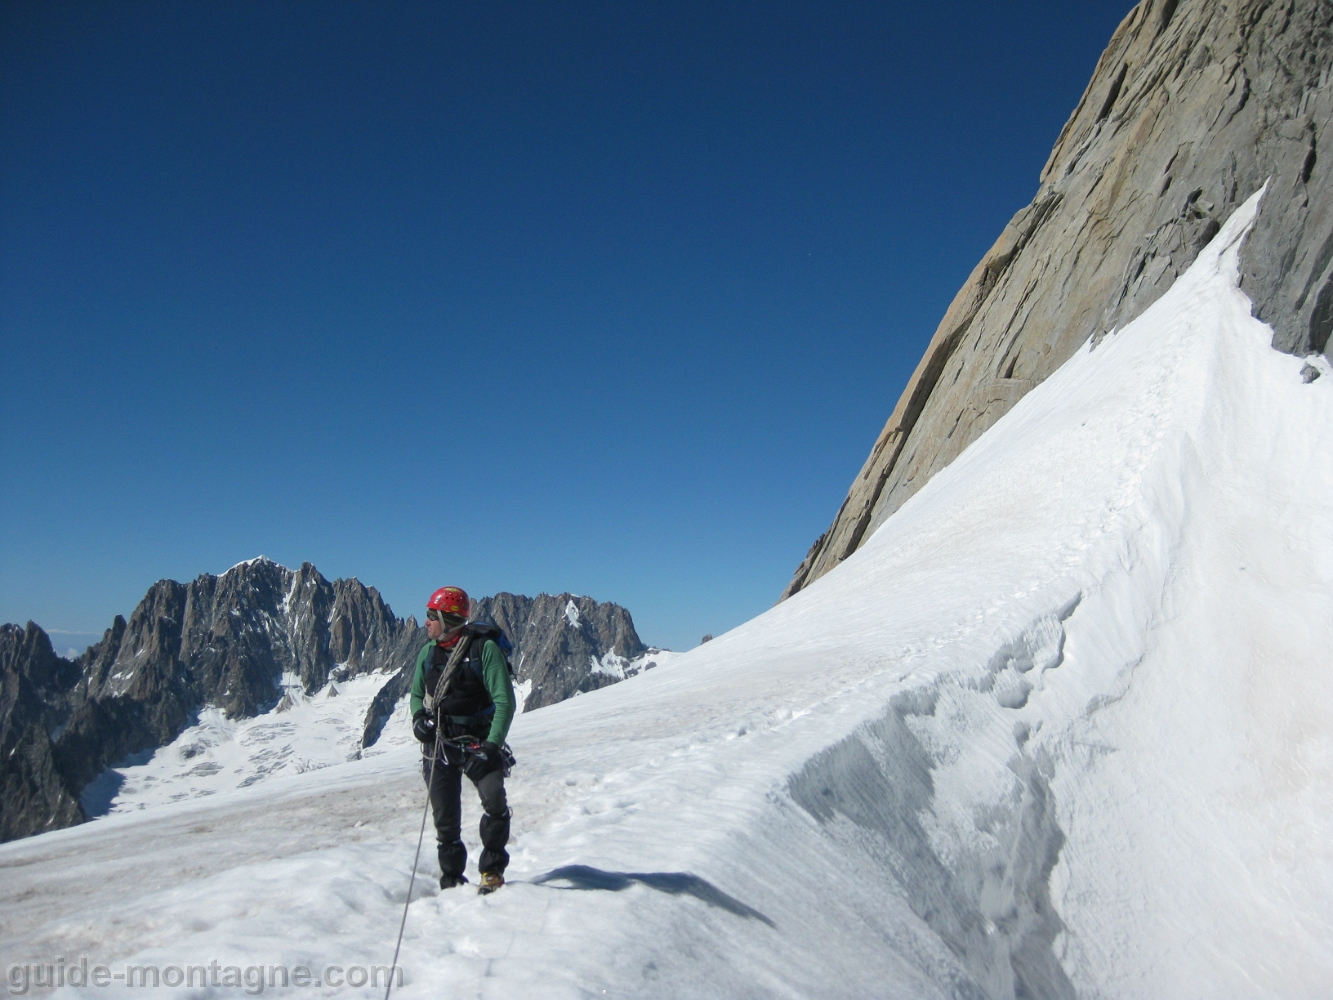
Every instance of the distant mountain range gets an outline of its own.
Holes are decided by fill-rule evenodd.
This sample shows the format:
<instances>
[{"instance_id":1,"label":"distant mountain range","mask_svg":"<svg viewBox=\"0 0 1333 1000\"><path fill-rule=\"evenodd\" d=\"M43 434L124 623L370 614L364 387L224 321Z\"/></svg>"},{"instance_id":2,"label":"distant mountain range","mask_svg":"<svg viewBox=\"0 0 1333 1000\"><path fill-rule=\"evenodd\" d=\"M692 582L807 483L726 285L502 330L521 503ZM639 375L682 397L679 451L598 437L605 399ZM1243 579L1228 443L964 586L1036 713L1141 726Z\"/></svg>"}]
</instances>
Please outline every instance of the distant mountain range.
<instances>
[{"instance_id":1,"label":"distant mountain range","mask_svg":"<svg viewBox=\"0 0 1333 1000\"><path fill-rule=\"evenodd\" d=\"M132 756L166 746L196 721L200 709L211 705L230 718L249 718L280 708L292 691L308 695L358 675L385 674L385 681L368 709L360 745L371 746L410 684L415 655L428 638L414 617L398 619L376 591L354 579L329 581L307 562L294 571L260 556L219 575L204 574L187 584L164 579L153 585L127 620L118 615L100 641L72 660L55 655L49 636L36 624L0 626L0 841L77 824L88 819L79 796L104 769ZM522 708L529 711L610 684L655 665L654 651L642 644L626 608L570 595L528 597L503 593L474 602L474 617L492 620L510 635Z\"/></svg>"}]
</instances>

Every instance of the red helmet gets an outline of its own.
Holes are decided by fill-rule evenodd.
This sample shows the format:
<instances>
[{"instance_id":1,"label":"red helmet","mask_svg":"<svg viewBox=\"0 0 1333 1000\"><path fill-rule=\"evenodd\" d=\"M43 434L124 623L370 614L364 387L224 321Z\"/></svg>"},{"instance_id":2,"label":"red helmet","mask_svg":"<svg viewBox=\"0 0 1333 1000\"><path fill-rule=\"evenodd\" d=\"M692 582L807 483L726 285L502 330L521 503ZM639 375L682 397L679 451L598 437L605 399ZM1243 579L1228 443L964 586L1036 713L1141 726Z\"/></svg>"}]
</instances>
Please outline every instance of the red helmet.
<instances>
[{"instance_id":1,"label":"red helmet","mask_svg":"<svg viewBox=\"0 0 1333 1000\"><path fill-rule=\"evenodd\" d=\"M470 600L467 594L461 588L449 586L438 589L431 596L427 604L427 609L439 612L443 616L449 616L456 617L461 622L466 620L470 612Z\"/></svg>"}]
</instances>

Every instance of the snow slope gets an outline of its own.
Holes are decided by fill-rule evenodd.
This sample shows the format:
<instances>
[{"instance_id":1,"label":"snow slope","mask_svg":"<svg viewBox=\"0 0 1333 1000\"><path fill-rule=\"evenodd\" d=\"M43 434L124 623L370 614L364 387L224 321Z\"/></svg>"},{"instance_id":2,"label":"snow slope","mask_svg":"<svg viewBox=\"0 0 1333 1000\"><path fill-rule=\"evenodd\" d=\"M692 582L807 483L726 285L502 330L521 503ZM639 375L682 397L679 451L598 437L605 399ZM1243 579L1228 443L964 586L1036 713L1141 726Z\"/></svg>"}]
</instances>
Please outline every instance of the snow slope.
<instances>
[{"instance_id":1,"label":"snow slope","mask_svg":"<svg viewBox=\"0 0 1333 1000\"><path fill-rule=\"evenodd\" d=\"M1078 354L917 494L841 567L755 620L650 672L516 720L511 884L492 898L422 886L409 911L398 997L1317 997L1333 982L1333 519L1333 376L1302 384L1301 360L1276 353L1236 283L1238 247L1257 205L1254 196L1167 294L1133 324ZM0 847L0 940L7 963L70 962L312 967L386 964L392 954L424 799L413 747L400 744L379 756L130 813ZM163 991L165 995L238 996L237 986ZM322 979L317 995L365 995ZM63 990L64 995L115 996L115 987ZM476 804L468 802L467 831L474 856Z\"/></svg>"},{"instance_id":2,"label":"snow slope","mask_svg":"<svg viewBox=\"0 0 1333 1000\"><path fill-rule=\"evenodd\" d=\"M148 809L168 803L250 786L283 774L300 774L414 743L407 725L407 698L403 698L377 744L362 751L361 745L366 714L374 697L389 677L381 671L335 681L308 696L294 673L284 676L284 695L276 709L248 719L230 719L216 706L203 709L196 724L186 729L170 744L144 756L141 762L106 770L89 787L81 798L89 816Z\"/></svg>"},{"instance_id":3,"label":"snow slope","mask_svg":"<svg viewBox=\"0 0 1333 1000\"><path fill-rule=\"evenodd\" d=\"M201 710L197 723L183 731L172 743L141 756L142 760L106 770L88 786L81 798L86 813L93 817L144 809L247 787L283 774L299 774L417 744L411 735L407 694L400 700L377 742L362 749L366 714L376 694L390 678L384 671L332 681L314 694L306 694L296 674L283 675L283 695L276 708L249 719L229 719L217 706ZM630 660L612 652L589 660L592 671L608 674L619 680L670 662L679 653L654 649ZM531 678L516 685L517 711L520 715L532 684Z\"/></svg>"}]
</instances>

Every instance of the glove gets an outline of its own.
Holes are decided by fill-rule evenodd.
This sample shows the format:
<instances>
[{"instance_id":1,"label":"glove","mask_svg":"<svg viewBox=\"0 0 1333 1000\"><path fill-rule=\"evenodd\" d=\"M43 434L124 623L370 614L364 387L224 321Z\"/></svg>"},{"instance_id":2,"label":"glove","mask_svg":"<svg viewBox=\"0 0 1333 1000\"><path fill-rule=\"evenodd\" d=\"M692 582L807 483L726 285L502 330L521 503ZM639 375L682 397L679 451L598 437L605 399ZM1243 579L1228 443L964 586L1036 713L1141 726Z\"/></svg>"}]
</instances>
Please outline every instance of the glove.
<instances>
[{"instance_id":1,"label":"glove","mask_svg":"<svg viewBox=\"0 0 1333 1000\"><path fill-rule=\"evenodd\" d=\"M502 767L501 751L497 745L491 742L473 743L466 748L465 759L463 765L464 772L472 781L478 781L489 773Z\"/></svg>"},{"instance_id":2,"label":"glove","mask_svg":"<svg viewBox=\"0 0 1333 1000\"><path fill-rule=\"evenodd\" d=\"M423 744L435 742L437 730L435 718L423 708L413 716L413 734Z\"/></svg>"}]
</instances>

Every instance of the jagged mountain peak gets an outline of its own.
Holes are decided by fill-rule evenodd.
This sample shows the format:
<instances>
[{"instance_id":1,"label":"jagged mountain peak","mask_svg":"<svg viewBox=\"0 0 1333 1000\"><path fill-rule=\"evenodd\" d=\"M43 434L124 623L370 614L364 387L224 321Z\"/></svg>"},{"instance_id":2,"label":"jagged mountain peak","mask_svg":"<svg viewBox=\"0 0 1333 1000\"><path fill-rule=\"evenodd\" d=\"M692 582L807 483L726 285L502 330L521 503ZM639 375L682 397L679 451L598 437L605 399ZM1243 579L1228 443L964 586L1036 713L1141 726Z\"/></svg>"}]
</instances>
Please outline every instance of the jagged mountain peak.
<instances>
[{"instance_id":1,"label":"jagged mountain peak","mask_svg":"<svg viewBox=\"0 0 1333 1000\"><path fill-rule=\"evenodd\" d=\"M221 574L204 573L187 583L166 579L155 582L127 618L118 614L101 639L73 661L57 656L39 625L6 625L0 639L0 739L0 779L6 794L0 806L0 839L11 839L84 819L78 796L105 768L138 753L168 746L206 712L226 726L287 707L365 675L382 674L359 732L348 726L354 752L373 743L409 687L416 656L427 637L414 616L400 621L376 590L353 577L327 580L310 561L293 570L262 556L234 565ZM532 597L502 593L474 601L474 616L495 621L513 638L521 706L531 710L621 680L653 665L626 609L570 593Z\"/></svg>"},{"instance_id":2,"label":"jagged mountain peak","mask_svg":"<svg viewBox=\"0 0 1333 1000\"><path fill-rule=\"evenodd\" d=\"M220 575L205 573L186 584L165 578L154 583L127 619L118 615L100 640L74 661L56 657L44 632L31 623L26 631L7 625L0 641L0 671L12 695L0 707L10 744L28 746L27 754L5 765L4 785L15 794L6 796L0 820L0 838L9 839L83 819L75 797L105 766L139 752L166 745L195 720L199 709L211 705L231 719L251 717L274 708L292 688L307 694L325 687L331 679L399 668L419 647L416 623L398 621L377 591L354 579L329 581L308 561L294 571L263 556L237 564ZM33 674L47 680L45 687L31 683Z\"/></svg>"},{"instance_id":3,"label":"jagged mountain peak","mask_svg":"<svg viewBox=\"0 0 1333 1000\"><path fill-rule=\"evenodd\" d=\"M244 560L232 566L221 575L225 575L239 570L242 571L258 566L276 566L280 568L285 568L261 553L260 555L251 559ZM311 565L308 563L303 563L303 567Z\"/></svg>"}]
</instances>

